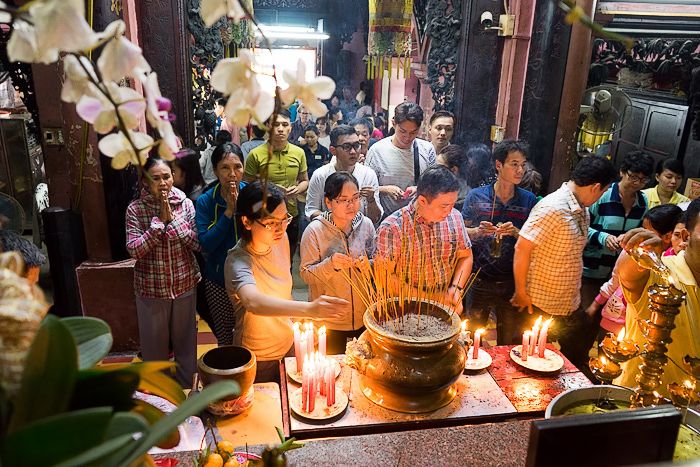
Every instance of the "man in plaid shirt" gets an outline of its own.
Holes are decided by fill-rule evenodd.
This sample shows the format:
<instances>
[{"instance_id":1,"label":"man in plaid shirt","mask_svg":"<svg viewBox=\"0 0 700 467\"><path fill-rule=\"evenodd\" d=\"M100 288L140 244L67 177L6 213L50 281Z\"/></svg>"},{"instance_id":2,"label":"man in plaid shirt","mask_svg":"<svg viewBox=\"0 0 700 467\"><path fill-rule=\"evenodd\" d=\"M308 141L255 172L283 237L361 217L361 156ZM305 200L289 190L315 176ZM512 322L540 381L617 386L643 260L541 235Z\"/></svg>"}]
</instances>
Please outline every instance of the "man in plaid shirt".
<instances>
[{"instance_id":1,"label":"man in plaid shirt","mask_svg":"<svg viewBox=\"0 0 700 467\"><path fill-rule=\"evenodd\" d=\"M452 172L444 166L436 166L428 169L423 173L418 182L415 200L392 214L383 221L378 230L377 243L377 256L396 262L396 272L399 280L412 286L438 291L447 289L447 296L445 302L461 312L461 296L472 270L472 259L471 244L461 214L454 207L459 189L459 182Z\"/></svg>"},{"instance_id":2,"label":"man in plaid shirt","mask_svg":"<svg viewBox=\"0 0 700 467\"><path fill-rule=\"evenodd\" d=\"M555 322L551 330L552 339L558 338L562 351L578 368L587 368L587 351L584 338L577 335L584 324L580 298L581 278L583 267L582 253L586 244L590 218L587 208L597 201L616 178L617 174L613 165L607 158L600 156L590 156L581 160L574 170L571 179L554 192L547 196L534 207L522 229L515 247L514 266L515 292L511 301L513 305L532 313L555 317Z\"/></svg>"}]
</instances>

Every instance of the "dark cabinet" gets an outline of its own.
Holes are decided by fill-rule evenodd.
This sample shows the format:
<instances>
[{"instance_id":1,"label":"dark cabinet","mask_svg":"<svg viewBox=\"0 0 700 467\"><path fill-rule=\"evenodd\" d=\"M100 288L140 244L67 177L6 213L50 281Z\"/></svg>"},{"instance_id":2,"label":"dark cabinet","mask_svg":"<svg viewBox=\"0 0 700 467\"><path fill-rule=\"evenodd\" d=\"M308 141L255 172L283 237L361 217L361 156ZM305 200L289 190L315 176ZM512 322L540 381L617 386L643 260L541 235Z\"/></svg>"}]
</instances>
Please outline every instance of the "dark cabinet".
<instances>
[{"instance_id":1,"label":"dark cabinet","mask_svg":"<svg viewBox=\"0 0 700 467\"><path fill-rule=\"evenodd\" d=\"M614 138L612 151L614 164L619 165L628 152L638 150L644 150L653 156L657 161L671 157L678 158L683 130L688 112L688 106L678 103L661 101L652 96L648 96L629 94L633 105L625 110L631 113L631 119Z\"/></svg>"}]
</instances>

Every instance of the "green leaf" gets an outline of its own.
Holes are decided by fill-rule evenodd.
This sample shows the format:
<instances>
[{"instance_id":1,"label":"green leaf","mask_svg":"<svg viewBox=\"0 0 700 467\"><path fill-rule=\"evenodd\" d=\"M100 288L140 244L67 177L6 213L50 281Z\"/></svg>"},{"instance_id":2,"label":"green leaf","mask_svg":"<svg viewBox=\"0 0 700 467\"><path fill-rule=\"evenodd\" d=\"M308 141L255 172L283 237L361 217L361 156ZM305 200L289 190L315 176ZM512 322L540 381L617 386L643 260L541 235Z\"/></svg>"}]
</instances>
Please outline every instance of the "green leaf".
<instances>
[{"instance_id":1,"label":"green leaf","mask_svg":"<svg viewBox=\"0 0 700 467\"><path fill-rule=\"evenodd\" d=\"M89 317L71 317L61 319L73 336L78 346L79 362L79 369L84 369L89 368L97 364L108 354L113 342L113 339L109 325L101 319Z\"/></svg>"},{"instance_id":2,"label":"green leaf","mask_svg":"<svg viewBox=\"0 0 700 467\"><path fill-rule=\"evenodd\" d=\"M105 442L91 448L67 460L56 465L55 467L78 467L88 465L102 460L106 457L112 454L130 444L136 444L138 441L134 439L133 434L129 433L112 438Z\"/></svg>"},{"instance_id":3,"label":"green leaf","mask_svg":"<svg viewBox=\"0 0 700 467\"><path fill-rule=\"evenodd\" d=\"M78 363L76 344L68 328L56 317L52 315L47 315L42 322L27 356L26 365L22 379L21 388L15 401L13 414L10 425L10 433L16 431L31 422L51 416L65 411L68 407L74 387Z\"/></svg>"},{"instance_id":4,"label":"green leaf","mask_svg":"<svg viewBox=\"0 0 700 467\"><path fill-rule=\"evenodd\" d=\"M108 407L100 407L55 415L30 424L11 434L2 441L1 456L3 464L11 466L19 465L33 466L44 465L49 459L51 463L58 463L81 453L102 442L112 415L112 409Z\"/></svg>"},{"instance_id":5,"label":"green leaf","mask_svg":"<svg viewBox=\"0 0 700 467\"><path fill-rule=\"evenodd\" d=\"M119 466L128 465L147 451L165 437L181 423L190 416L197 414L206 408L210 403L221 399L228 396L237 396L240 392L240 388L234 381L220 381L204 388L202 391L186 400L180 407L170 414L162 419L149 429L144 437L138 441L140 441L139 445L126 456L120 459L116 459L116 463L110 463L109 465Z\"/></svg>"},{"instance_id":6,"label":"green leaf","mask_svg":"<svg viewBox=\"0 0 700 467\"><path fill-rule=\"evenodd\" d=\"M134 400L135 406L132 411L133 412L142 416L145 418L149 425L154 425L163 418L166 414L154 406L147 402L142 400ZM178 429L174 429L162 442L158 443L158 447L164 449L172 449L180 443L180 434Z\"/></svg>"},{"instance_id":7,"label":"green leaf","mask_svg":"<svg viewBox=\"0 0 700 467\"><path fill-rule=\"evenodd\" d=\"M132 397L139 384L139 374L125 368L107 372L91 369L78 371L75 388L71 402L71 409L77 409L101 406L111 406L116 411L130 411L134 405Z\"/></svg>"}]
</instances>

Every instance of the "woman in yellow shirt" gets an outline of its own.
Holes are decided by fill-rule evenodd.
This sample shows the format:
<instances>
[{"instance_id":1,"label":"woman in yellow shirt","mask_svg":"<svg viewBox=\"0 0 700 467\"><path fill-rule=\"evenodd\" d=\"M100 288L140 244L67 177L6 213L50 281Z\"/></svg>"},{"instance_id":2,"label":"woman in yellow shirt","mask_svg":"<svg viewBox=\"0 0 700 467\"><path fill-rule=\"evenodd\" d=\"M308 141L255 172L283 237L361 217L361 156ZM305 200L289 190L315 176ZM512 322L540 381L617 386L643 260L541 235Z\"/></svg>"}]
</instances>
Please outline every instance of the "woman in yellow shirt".
<instances>
[{"instance_id":1,"label":"woman in yellow shirt","mask_svg":"<svg viewBox=\"0 0 700 467\"><path fill-rule=\"evenodd\" d=\"M671 158L660 161L657 165L655 178L658 183L655 187L646 189L641 191L646 195L648 202L648 210L662 204L677 204L691 200L676 191L682 182L684 175L684 168L682 162Z\"/></svg>"}]
</instances>

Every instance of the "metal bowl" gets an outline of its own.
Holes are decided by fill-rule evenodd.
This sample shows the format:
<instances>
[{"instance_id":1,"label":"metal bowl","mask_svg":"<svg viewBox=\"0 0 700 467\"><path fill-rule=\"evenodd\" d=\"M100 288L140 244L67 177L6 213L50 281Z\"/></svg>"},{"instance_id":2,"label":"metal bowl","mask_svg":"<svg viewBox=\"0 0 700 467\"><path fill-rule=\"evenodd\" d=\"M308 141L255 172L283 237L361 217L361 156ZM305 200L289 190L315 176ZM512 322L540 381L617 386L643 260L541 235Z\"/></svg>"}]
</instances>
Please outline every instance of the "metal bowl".
<instances>
[{"instance_id":1,"label":"metal bowl","mask_svg":"<svg viewBox=\"0 0 700 467\"><path fill-rule=\"evenodd\" d=\"M596 386L571 389L562 393L553 399L548 406L545 412L546 419L562 415L567 409L580 402L588 402L593 403L601 398L609 399L615 402L625 403L629 403L631 395L635 393L632 389L620 386L612 385L598 385Z\"/></svg>"}]
</instances>

